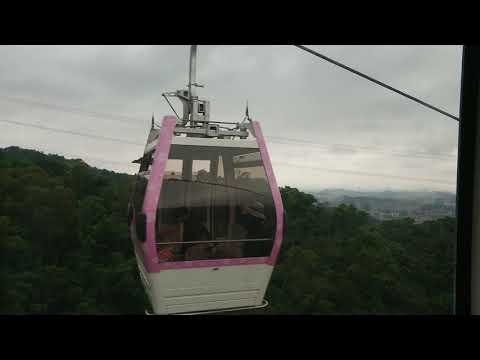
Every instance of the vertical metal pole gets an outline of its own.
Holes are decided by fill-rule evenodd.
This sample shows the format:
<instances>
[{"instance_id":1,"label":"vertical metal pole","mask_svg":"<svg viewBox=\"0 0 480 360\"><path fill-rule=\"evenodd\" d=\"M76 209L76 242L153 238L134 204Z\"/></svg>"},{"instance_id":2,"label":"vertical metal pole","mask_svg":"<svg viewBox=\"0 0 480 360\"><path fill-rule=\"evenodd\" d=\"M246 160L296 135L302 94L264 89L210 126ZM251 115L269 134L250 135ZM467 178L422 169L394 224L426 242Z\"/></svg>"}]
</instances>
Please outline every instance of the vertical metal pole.
<instances>
[{"instance_id":1,"label":"vertical metal pole","mask_svg":"<svg viewBox=\"0 0 480 360\"><path fill-rule=\"evenodd\" d=\"M480 46L468 46L466 52L473 73L471 81L473 82L472 91L472 119L475 123L474 133L475 137L474 154L472 155L474 159L474 169L472 174L474 186L473 185L472 234L472 239L470 259L471 263L470 273L471 311L471 315L480 315L480 158L479 154L480 148Z\"/></svg>"},{"instance_id":2,"label":"vertical metal pole","mask_svg":"<svg viewBox=\"0 0 480 360\"><path fill-rule=\"evenodd\" d=\"M191 100L196 96L195 92L195 88L194 84L196 84L196 61L197 49L197 45L191 45L190 53L190 57L189 78L189 86L188 84L189 90L190 100Z\"/></svg>"},{"instance_id":3,"label":"vertical metal pole","mask_svg":"<svg viewBox=\"0 0 480 360\"><path fill-rule=\"evenodd\" d=\"M480 46L464 46L462 66L461 100L460 105L459 144L457 187L457 234L455 288L455 314L462 315L480 314L480 159L479 155L480 145Z\"/></svg>"},{"instance_id":4,"label":"vertical metal pole","mask_svg":"<svg viewBox=\"0 0 480 360\"><path fill-rule=\"evenodd\" d=\"M189 82L188 86L189 92L189 97L188 106L190 117L189 119L191 127L196 125L196 113L194 103L196 99L196 93L195 89L196 81L196 63L197 45L191 45L190 52L189 76Z\"/></svg>"}]
</instances>

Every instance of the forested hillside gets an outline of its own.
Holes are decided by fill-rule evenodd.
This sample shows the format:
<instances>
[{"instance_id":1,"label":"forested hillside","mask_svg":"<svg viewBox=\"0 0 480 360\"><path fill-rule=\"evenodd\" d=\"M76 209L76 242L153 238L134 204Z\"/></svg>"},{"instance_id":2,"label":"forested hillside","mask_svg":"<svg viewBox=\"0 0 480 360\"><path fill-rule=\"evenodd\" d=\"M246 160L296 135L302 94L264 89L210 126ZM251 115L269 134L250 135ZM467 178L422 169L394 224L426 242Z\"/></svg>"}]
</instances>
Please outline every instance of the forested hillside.
<instances>
[{"instance_id":1,"label":"forested hillside","mask_svg":"<svg viewBox=\"0 0 480 360\"><path fill-rule=\"evenodd\" d=\"M133 177L90 167L81 160L67 160L62 157L16 148L7 148L0 151L0 313L143 314L147 303L139 280L134 257L126 226L126 209ZM260 314L442 314L451 313L453 302L455 219L448 218L416 224L410 219L380 222L351 206L323 207L312 196L289 186L281 189L287 216L286 238L267 295L271 307L249 313Z\"/></svg>"}]
</instances>

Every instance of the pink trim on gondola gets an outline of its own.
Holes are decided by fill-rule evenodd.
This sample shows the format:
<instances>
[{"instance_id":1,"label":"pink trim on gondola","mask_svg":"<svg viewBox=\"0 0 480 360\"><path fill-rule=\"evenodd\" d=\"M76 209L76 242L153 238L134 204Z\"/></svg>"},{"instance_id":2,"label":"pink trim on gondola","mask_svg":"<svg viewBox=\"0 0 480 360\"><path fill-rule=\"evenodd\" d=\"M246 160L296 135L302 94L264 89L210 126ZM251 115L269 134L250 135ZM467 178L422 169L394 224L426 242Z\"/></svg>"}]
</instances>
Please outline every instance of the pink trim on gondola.
<instances>
[{"instance_id":1,"label":"pink trim on gondola","mask_svg":"<svg viewBox=\"0 0 480 360\"><path fill-rule=\"evenodd\" d=\"M276 229L275 238L271 254L267 262L270 265L274 265L278 256L283 238L283 220L284 212L282 200L280 192L274 175L272 166L260 125L257 121L253 121L252 123L264 167L273 198L276 212Z\"/></svg>"},{"instance_id":2,"label":"pink trim on gondola","mask_svg":"<svg viewBox=\"0 0 480 360\"><path fill-rule=\"evenodd\" d=\"M155 228L157 208L163 180L164 171L168 158L174 130L176 123L176 118L172 116L164 116L162 123L162 127L157 142L149 180L146 191L143 208L143 212L146 216L146 240L143 245L143 249L145 256L145 266L148 272L158 272L158 256L156 247Z\"/></svg>"},{"instance_id":3,"label":"pink trim on gondola","mask_svg":"<svg viewBox=\"0 0 480 360\"><path fill-rule=\"evenodd\" d=\"M274 265L278 255L283 235L283 207L279 190L274 176L272 167L260 126L258 122L253 122L256 139L265 169L270 188L272 193L276 211L276 230L274 243L270 257L246 258L223 259L213 260L202 260L175 262L169 262L159 263L157 250L155 245L156 241L155 236L155 225L158 205L163 179L164 171L169 154L175 126L176 122L176 118L171 116L167 116L163 118L162 126L156 148L155 155L144 201L143 212L147 218L147 229L146 240L143 245L143 249L145 256L145 267L149 273L153 273L168 269L178 269L208 267L218 267L238 265L244 265L265 264Z\"/></svg>"}]
</instances>

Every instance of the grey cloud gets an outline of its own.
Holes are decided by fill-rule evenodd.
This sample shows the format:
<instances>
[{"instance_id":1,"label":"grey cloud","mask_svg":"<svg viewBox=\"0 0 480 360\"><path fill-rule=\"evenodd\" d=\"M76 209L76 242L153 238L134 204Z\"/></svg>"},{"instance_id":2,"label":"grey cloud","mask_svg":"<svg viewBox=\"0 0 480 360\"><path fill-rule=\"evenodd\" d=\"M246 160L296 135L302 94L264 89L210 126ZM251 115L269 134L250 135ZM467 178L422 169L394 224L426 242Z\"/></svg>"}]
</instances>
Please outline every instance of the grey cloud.
<instances>
[{"instance_id":1,"label":"grey cloud","mask_svg":"<svg viewBox=\"0 0 480 360\"><path fill-rule=\"evenodd\" d=\"M338 187L371 188L423 188L455 190L452 186L377 177L303 169L295 172L283 163L384 174L408 174L413 177L446 179L455 183L456 159L422 159L413 155L420 152L456 154L458 124L454 121L379 87L291 46L199 46L197 80L207 87L199 90L199 95L212 101L212 119L223 121L238 121L242 119L247 98L252 116L260 121L267 137L287 137L317 142L318 146L270 143L270 152L280 184L308 188ZM125 122L17 104L0 99L0 118L36 123L144 143L152 111L158 120L173 112L160 96L162 92L183 88L188 80L188 46L0 46L0 95L17 96L98 112L136 117L136 121ZM458 114L460 80L461 46L319 46L313 44L312 48L425 100L454 114ZM78 157L89 156L92 164L120 171L135 172L135 167L128 163L138 156L143 146L130 146L18 127L1 123L0 146L17 145L68 154ZM411 158L390 155L396 151L413 154ZM376 153L361 147L378 147L385 150ZM95 162L97 157L116 162L111 164Z\"/></svg>"}]
</instances>

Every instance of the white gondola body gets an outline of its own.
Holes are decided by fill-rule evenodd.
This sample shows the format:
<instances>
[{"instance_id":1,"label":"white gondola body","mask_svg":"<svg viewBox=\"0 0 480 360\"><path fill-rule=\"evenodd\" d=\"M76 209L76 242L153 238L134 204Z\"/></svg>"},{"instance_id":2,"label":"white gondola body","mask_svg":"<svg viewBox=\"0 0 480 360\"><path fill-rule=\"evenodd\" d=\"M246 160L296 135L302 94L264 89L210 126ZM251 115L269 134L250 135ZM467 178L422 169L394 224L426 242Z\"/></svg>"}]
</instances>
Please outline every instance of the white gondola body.
<instances>
[{"instance_id":1,"label":"white gondola body","mask_svg":"<svg viewBox=\"0 0 480 360\"><path fill-rule=\"evenodd\" d=\"M175 131L176 118L166 116L157 137L146 145L145 152L148 164L143 166L145 171L138 178L134 196L138 200L131 202L130 232L141 278L155 314L177 314L237 308L260 307L264 301L265 295L280 248L283 236L283 205L259 123L252 122L253 140L241 139L224 139L176 136ZM246 226L239 225L241 216L250 219ZM139 236L138 226L144 226L143 236ZM201 179L202 171L206 174L208 180ZM139 213L144 221L138 220Z\"/></svg>"}]
</instances>

